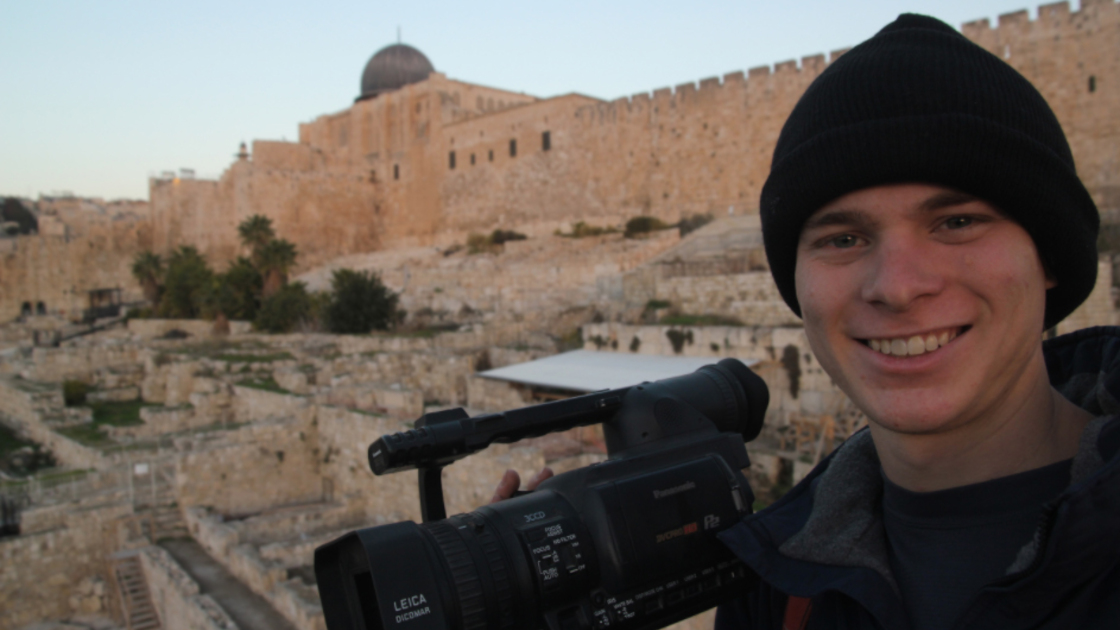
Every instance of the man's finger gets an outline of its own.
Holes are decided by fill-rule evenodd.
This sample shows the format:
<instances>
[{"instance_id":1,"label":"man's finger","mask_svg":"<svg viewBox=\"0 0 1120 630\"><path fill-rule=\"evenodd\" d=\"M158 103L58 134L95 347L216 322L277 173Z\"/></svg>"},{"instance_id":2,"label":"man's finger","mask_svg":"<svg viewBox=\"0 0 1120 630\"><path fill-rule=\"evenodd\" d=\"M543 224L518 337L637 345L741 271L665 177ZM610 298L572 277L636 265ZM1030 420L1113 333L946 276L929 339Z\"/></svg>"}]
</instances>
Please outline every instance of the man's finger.
<instances>
[{"instance_id":1,"label":"man's finger","mask_svg":"<svg viewBox=\"0 0 1120 630\"><path fill-rule=\"evenodd\" d=\"M527 486L527 490L531 491L536 489L540 483L554 476L552 469L545 467L531 479Z\"/></svg>"},{"instance_id":2,"label":"man's finger","mask_svg":"<svg viewBox=\"0 0 1120 630\"><path fill-rule=\"evenodd\" d=\"M520 476L515 470L507 469L503 475L490 502L495 503L510 498L520 486Z\"/></svg>"}]
</instances>

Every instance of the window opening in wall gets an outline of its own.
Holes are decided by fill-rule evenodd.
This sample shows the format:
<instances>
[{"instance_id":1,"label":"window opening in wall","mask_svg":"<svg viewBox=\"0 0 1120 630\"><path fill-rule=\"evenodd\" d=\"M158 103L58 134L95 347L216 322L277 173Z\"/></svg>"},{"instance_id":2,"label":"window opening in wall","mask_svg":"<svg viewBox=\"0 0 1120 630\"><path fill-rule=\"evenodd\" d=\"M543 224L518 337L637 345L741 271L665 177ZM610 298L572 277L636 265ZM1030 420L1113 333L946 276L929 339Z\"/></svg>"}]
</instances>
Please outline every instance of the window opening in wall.
<instances>
[{"instance_id":1,"label":"window opening in wall","mask_svg":"<svg viewBox=\"0 0 1120 630\"><path fill-rule=\"evenodd\" d=\"M394 164L393 170L393 174L394 180L399 180L399 164Z\"/></svg>"},{"instance_id":2,"label":"window opening in wall","mask_svg":"<svg viewBox=\"0 0 1120 630\"><path fill-rule=\"evenodd\" d=\"M474 153L473 152L470 156L470 163L472 166L476 164L476 157Z\"/></svg>"},{"instance_id":3,"label":"window opening in wall","mask_svg":"<svg viewBox=\"0 0 1120 630\"><path fill-rule=\"evenodd\" d=\"M551 147L550 131L546 131L542 133L542 151L549 151Z\"/></svg>"},{"instance_id":4,"label":"window opening in wall","mask_svg":"<svg viewBox=\"0 0 1120 630\"><path fill-rule=\"evenodd\" d=\"M30 316L32 313L32 306L30 302L24 302L21 307L21 316L24 317Z\"/></svg>"},{"instance_id":5,"label":"window opening in wall","mask_svg":"<svg viewBox=\"0 0 1120 630\"><path fill-rule=\"evenodd\" d=\"M454 151L449 152L449 168L453 170L456 166L456 156Z\"/></svg>"},{"instance_id":6,"label":"window opening in wall","mask_svg":"<svg viewBox=\"0 0 1120 630\"><path fill-rule=\"evenodd\" d=\"M511 157L515 157L517 154L517 143L516 139L511 139L509 143L509 153Z\"/></svg>"},{"instance_id":7,"label":"window opening in wall","mask_svg":"<svg viewBox=\"0 0 1120 630\"><path fill-rule=\"evenodd\" d=\"M44 302L40 301L36 303L36 313L39 315L47 315L47 310Z\"/></svg>"},{"instance_id":8,"label":"window opening in wall","mask_svg":"<svg viewBox=\"0 0 1120 630\"><path fill-rule=\"evenodd\" d=\"M1096 87L1096 83L1095 76L1090 76L1088 82L1088 91L1091 93L1095 92Z\"/></svg>"},{"instance_id":9,"label":"window opening in wall","mask_svg":"<svg viewBox=\"0 0 1120 630\"><path fill-rule=\"evenodd\" d=\"M493 162L494 158L494 153L492 149L488 151L488 161Z\"/></svg>"}]
</instances>

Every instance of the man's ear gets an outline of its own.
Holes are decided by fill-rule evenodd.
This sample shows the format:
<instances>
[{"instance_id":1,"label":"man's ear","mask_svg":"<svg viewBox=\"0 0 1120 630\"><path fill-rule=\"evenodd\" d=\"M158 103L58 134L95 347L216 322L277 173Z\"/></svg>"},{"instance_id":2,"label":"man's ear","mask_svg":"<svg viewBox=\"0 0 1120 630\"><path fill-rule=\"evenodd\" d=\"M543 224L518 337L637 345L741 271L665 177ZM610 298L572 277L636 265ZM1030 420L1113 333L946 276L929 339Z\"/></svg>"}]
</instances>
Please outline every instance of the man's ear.
<instances>
[{"instance_id":1,"label":"man's ear","mask_svg":"<svg viewBox=\"0 0 1120 630\"><path fill-rule=\"evenodd\" d=\"M1048 290L1054 288L1058 285L1058 281L1055 275L1044 265L1045 281L1045 288Z\"/></svg>"},{"instance_id":2,"label":"man's ear","mask_svg":"<svg viewBox=\"0 0 1120 630\"><path fill-rule=\"evenodd\" d=\"M1051 271L1051 267L1044 258L1040 257L1040 261L1042 265L1044 273L1046 290L1054 288L1059 285L1056 275Z\"/></svg>"}]
</instances>

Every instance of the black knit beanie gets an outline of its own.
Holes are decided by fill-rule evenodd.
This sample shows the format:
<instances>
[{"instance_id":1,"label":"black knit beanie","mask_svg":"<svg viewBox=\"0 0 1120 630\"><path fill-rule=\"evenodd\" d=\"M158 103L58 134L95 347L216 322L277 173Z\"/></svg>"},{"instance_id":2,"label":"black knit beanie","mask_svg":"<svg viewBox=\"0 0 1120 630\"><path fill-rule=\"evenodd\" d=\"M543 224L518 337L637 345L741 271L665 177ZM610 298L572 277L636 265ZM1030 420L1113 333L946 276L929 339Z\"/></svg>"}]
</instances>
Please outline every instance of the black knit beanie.
<instances>
[{"instance_id":1,"label":"black knit beanie","mask_svg":"<svg viewBox=\"0 0 1120 630\"><path fill-rule=\"evenodd\" d=\"M842 55L816 78L798 102L784 126L775 149L770 174L761 194L761 216L765 246L773 277L786 303L800 316L794 283L797 245L804 221L823 205L849 192L890 183L926 183L957 189L987 201L1020 223L1030 234L1048 271L1058 284L1047 292L1045 328L1052 327L1075 309L1093 290L1097 272L1096 240L1100 215L1076 173L1073 158L1060 124L1041 94L1016 70L942 22L926 16L904 14L867 41Z\"/></svg>"}]
</instances>

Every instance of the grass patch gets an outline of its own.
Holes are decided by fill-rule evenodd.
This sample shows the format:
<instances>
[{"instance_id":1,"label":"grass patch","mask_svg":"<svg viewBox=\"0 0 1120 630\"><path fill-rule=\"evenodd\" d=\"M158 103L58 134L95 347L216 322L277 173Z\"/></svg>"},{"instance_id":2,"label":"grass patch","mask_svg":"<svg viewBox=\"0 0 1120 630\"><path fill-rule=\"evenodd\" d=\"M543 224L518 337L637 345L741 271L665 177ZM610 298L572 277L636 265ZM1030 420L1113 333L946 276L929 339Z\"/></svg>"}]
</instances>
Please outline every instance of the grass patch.
<instances>
[{"instance_id":1,"label":"grass patch","mask_svg":"<svg viewBox=\"0 0 1120 630\"><path fill-rule=\"evenodd\" d=\"M276 393L287 394L292 393L282 387L270 376L262 378L248 378L237 382L237 385Z\"/></svg>"},{"instance_id":2,"label":"grass patch","mask_svg":"<svg viewBox=\"0 0 1120 630\"><path fill-rule=\"evenodd\" d=\"M78 425L57 429L58 433L82 444L86 446L97 447L111 446L117 443L108 436L108 435L97 429L99 425L92 423Z\"/></svg>"},{"instance_id":3,"label":"grass patch","mask_svg":"<svg viewBox=\"0 0 1120 630\"><path fill-rule=\"evenodd\" d=\"M89 405L93 411L93 425L106 424L116 426L134 426L144 424L140 416L140 410L145 407L153 407L158 405L137 400L133 401L93 403Z\"/></svg>"},{"instance_id":4,"label":"grass patch","mask_svg":"<svg viewBox=\"0 0 1120 630\"><path fill-rule=\"evenodd\" d=\"M134 401L93 403L88 406L92 409L93 422L57 429L58 433L87 446L101 448L114 446L118 443L99 429L104 425L122 427L143 425L144 421L140 417L140 409L147 407L157 407L161 405L136 400Z\"/></svg>"},{"instance_id":5,"label":"grass patch","mask_svg":"<svg viewBox=\"0 0 1120 630\"><path fill-rule=\"evenodd\" d=\"M661 325L688 326L735 326L742 327L744 324L736 318L719 315L707 314L700 315L679 314L675 315L667 315L658 320Z\"/></svg>"}]
</instances>

